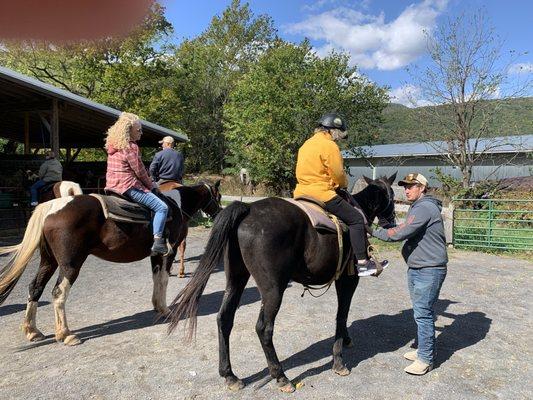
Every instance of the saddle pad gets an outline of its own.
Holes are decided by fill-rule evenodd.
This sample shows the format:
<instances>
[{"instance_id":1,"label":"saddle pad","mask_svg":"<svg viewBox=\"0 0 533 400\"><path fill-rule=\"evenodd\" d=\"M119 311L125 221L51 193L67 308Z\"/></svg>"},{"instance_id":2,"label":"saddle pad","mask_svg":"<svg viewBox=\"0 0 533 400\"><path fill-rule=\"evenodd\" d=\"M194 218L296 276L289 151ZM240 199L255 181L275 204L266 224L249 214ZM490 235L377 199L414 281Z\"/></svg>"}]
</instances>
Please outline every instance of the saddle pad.
<instances>
[{"instance_id":1,"label":"saddle pad","mask_svg":"<svg viewBox=\"0 0 533 400\"><path fill-rule=\"evenodd\" d=\"M287 198L283 199L297 206L305 212L310 220L312 225L316 229L322 229L327 230L333 232L338 232L334 222L322 208L316 204L302 199L298 200Z\"/></svg>"},{"instance_id":2,"label":"saddle pad","mask_svg":"<svg viewBox=\"0 0 533 400\"><path fill-rule=\"evenodd\" d=\"M89 194L100 201L106 219L109 219L123 222L136 223L150 223L151 219L151 211L147 207L113 196L94 194Z\"/></svg>"},{"instance_id":3,"label":"saddle pad","mask_svg":"<svg viewBox=\"0 0 533 400\"><path fill-rule=\"evenodd\" d=\"M181 195L178 189L173 189L172 190L164 192L161 193L165 196L166 196L166 198L171 200L175 202L177 206L181 209Z\"/></svg>"}]
</instances>

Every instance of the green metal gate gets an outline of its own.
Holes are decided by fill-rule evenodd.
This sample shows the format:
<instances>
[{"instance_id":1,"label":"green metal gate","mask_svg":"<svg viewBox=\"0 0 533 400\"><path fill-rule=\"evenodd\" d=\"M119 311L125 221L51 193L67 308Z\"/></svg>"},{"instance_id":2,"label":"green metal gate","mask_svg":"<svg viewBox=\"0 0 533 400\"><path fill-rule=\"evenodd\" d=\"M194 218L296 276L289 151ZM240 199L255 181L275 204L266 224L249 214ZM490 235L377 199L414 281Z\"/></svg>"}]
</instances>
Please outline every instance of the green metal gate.
<instances>
[{"instance_id":1,"label":"green metal gate","mask_svg":"<svg viewBox=\"0 0 533 400\"><path fill-rule=\"evenodd\" d=\"M533 251L533 200L491 199L478 199L458 198L453 201L454 206L453 219L453 247L485 250L490 249L502 251Z\"/></svg>"}]
</instances>

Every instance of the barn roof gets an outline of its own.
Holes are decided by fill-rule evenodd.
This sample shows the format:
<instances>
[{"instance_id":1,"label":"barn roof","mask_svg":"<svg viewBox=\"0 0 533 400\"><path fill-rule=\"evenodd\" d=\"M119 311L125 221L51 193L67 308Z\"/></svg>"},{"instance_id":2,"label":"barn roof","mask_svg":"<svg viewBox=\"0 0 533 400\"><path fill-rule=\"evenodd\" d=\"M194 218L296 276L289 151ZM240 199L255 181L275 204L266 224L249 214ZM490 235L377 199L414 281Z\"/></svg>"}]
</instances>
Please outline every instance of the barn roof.
<instances>
[{"instance_id":1,"label":"barn roof","mask_svg":"<svg viewBox=\"0 0 533 400\"><path fill-rule=\"evenodd\" d=\"M448 147L446 141L434 141L432 142L419 142L392 144L369 146L363 146L356 148L354 152L347 151L343 151L343 157L347 159L354 158L361 158L360 153L364 154L368 158L380 158L413 157L436 156L448 154ZM477 153L484 152L488 154L515 153L524 153L533 152L533 135L514 135L480 139L477 145ZM474 148L476 140L470 139L470 147Z\"/></svg>"},{"instance_id":2,"label":"barn roof","mask_svg":"<svg viewBox=\"0 0 533 400\"><path fill-rule=\"evenodd\" d=\"M115 122L121 111L95 102L83 97L4 67L0 67L0 137L14 140L20 142L24 142L24 135L25 113L29 114L30 143L32 147L47 147L42 145L50 142L49 134L42 124L41 115L50 111L53 98L59 102L59 143L62 148L69 147L77 148L86 147L102 147L106 130ZM185 134L142 120L143 136L140 142L141 146L157 147L157 141L166 136L171 136L182 142L189 140Z\"/></svg>"}]
</instances>

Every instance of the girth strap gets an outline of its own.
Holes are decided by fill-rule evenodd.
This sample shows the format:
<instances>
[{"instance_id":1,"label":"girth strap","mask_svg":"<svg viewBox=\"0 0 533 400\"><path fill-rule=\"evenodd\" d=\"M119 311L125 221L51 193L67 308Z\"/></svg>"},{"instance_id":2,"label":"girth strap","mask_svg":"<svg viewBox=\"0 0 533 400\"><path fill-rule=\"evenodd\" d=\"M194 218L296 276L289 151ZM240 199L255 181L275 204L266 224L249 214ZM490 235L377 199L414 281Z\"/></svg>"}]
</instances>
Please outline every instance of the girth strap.
<instances>
[{"instance_id":1,"label":"girth strap","mask_svg":"<svg viewBox=\"0 0 533 400\"><path fill-rule=\"evenodd\" d=\"M321 286L304 285L304 290L301 296L302 298L307 290L311 296L316 298L320 297L326 293L329 289L334 281L339 279L342 274L343 273L347 263L349 264L350 259L348 256L344 263L343 260L344 255L343 236L343 232L341 224L339 220L335 215L331 215L333 221L336 227L337 231L338 244L339 252L338 260L335 273L329 282ZM311 291L314 290L320 290L326 288L324 292L318 295L314 295ZM353 276L355 272L353 265L348 269L348 275Z\"/></svg>"}]
</instances>

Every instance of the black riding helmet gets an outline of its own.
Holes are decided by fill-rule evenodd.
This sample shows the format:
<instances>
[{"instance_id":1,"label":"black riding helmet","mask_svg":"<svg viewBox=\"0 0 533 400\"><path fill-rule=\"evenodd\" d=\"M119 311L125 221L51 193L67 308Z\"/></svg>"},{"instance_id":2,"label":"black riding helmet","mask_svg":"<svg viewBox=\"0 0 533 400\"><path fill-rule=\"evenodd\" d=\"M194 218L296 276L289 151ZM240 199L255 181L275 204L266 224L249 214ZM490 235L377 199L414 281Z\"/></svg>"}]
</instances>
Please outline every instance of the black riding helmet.
<instances>
[{"instance_id":1,"label":"black riding helmet","mask_svg":"<svg viewBox=\"0 0 533 400\"><path fill-rule=\"evenodd\" d=\"M343 131L347 131L347 125L345 119L340 115L334 112L324 114L319 120L318 125L330 129L339 129Z\"/></svg>"}]
</instances>

